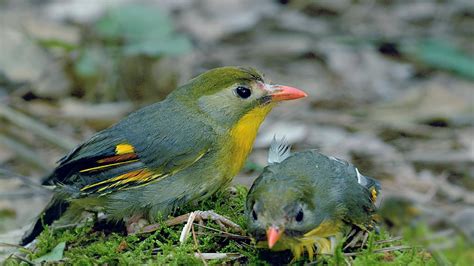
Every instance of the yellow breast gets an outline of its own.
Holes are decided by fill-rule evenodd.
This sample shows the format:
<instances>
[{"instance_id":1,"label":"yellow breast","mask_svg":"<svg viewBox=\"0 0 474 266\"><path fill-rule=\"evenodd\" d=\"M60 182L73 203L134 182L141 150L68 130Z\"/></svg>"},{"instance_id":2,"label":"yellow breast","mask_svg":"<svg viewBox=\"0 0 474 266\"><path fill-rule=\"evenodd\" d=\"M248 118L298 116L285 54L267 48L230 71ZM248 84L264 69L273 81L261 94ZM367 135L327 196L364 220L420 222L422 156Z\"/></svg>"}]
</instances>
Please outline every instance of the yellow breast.
<instances>
[{"instance_id":1,"label":"yellow breast","mask_svg":"<svg viewBox=\"0 0 474 266\"><path fill-rule=\"evenodd\" d=\"M293 261L298 260L306 251L310 260L317 254L333 254L337 242L342 239L341 226L341 222L333 222L327 221L322 223L317 227L300 237L294 237L283 234L280 240L275 245L272 250L276 251L287 250L291 250L294 257ZM268 241L260 241L256 245L261 248L268 248Z\"/></svg>"},{"instance_id":2,"label":"yellow breast","mask_svg":"<svg viewBox=\"0 0 474 266\"><path fill-rule=\"evenodd\" d=\"M269 112L270 112L274 104L268 104L264 106L256 108L244 115L230 131L230 154L229 159L230 179L237 174L243 166L248 156L252 149L259 127Z\"/></svg>"}]
</instances>

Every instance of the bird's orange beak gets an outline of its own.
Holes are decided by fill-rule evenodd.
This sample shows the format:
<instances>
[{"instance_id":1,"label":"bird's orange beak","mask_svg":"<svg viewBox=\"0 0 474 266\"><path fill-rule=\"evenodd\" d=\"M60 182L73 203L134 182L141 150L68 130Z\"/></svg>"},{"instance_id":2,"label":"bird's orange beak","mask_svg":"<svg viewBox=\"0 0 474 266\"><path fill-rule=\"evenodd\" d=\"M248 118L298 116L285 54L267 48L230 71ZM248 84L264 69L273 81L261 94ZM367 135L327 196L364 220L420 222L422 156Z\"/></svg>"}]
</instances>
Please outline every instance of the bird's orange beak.
<instances>
[{"instance_id":1,"label":"bird's orange beak","mask_svg":"<svg viewBox=\"0 0 474 266\"><path fill-rule=\"evenodd\" d=\"M302 98L307 96L307 94L303 91L299 89L293 87L281 85L266 85L266 89L269 91L273 102L277 102L281 101L297 99Z\"/></svg>"},{"instance_id":2,"label":"bird's orange beak","mask_svg":"<svg viewBox=\"0 0 474 266\"><path fill-rule=\"evenodd\" d=\"M280 228L276 226L273 225L269 227L266 232L267 236L267 240L269 248L271 249L276 243L280 238L283 232L283 230L280 230Z\"/></svg>"}]
</instances>

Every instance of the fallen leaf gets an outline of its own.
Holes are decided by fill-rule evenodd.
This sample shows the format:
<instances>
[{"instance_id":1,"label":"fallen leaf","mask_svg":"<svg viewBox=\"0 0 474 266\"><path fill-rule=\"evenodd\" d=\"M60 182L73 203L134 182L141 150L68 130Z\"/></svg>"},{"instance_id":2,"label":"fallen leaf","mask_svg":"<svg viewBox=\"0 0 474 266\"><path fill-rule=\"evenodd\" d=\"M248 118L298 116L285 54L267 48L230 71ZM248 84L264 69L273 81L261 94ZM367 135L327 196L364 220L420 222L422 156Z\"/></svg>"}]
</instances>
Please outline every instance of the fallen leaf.
<instances>
[{"instance_id":1,"label":"fallen leaf","mask_svg":"<svg viewBox=\"0 0 474 266\"><path fill-rule=\"evenodd\" d=\"M64 252L66 245L66 243L65 242L61 242L49 252L42 256L33 260L34 262L39 263L44 262L48 262L59 261L63 259Z\"/></svg>"}]
</instances>

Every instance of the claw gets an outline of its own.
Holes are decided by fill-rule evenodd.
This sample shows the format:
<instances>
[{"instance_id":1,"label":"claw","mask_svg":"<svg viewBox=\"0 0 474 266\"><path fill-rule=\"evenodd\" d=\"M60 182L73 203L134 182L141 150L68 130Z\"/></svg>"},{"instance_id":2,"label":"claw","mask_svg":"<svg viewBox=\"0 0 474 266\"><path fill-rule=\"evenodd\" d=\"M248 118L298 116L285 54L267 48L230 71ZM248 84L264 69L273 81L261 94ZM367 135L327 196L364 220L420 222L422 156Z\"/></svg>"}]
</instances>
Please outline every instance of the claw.
<instances>
[{"instance_id":1,"label":"claw","mask_svg":"<svg viewBox=\"0 0 474 266\"><path fill-rule=\"evenodd\" d=\"M180 243L184 243L188 237L192 226L195 220L200 223L204 220L212 220L216 222L223 230L230 227L239 232L243 232L242 228L237 224L233 222L227 218L212 211L197 211L190 213L186 223L182 231L179 239Z\"/></svg>"}]
</instances>

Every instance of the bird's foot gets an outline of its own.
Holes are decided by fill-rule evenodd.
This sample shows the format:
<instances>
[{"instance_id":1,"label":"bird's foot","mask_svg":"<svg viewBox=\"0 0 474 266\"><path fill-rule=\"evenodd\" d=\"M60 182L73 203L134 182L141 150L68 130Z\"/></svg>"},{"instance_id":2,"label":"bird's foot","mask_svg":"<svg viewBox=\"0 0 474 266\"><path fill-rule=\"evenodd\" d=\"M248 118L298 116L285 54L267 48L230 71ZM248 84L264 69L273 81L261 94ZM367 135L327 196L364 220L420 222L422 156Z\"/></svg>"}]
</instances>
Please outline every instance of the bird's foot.
<instances>
[{"instance_id":1,"label":"bird's foot","mask_svg":"<svg viewBox=\"0 0 474 266\"><path fill-rule=\"evenodd\" d=\"M353 229L346 238L350 240L343 248L343 250L344 250L357 247L361 247L365 246L366 242L368 238L369 233L366 231L361 230L357 230Z\"/></svg>"},{"instance_id":2,"label":"bird's foot","mask_svg":"<svg viewBox=\"0 0 474 266\"><path fill-rule=\"evenodd\" d=\"M128 235L135 234L142 231L142 229L146 227L149 223L148 220L144 219L142 215L134 215L127 220L125 224L126 226L126 230Z\"/></svg>"},{"instance_id":3,"label":"bird's foot","mask_svg":"<svg viewBox=\"0 0 474 266\"><path fill-rule=\"evenodd\" d=\"M182 231L180 238L180 242L183 243L188 236L190 232L195 221L197 221L202 227L204 220L211 220L216 222L220 226L223 231L227 231L228 228L231 228L236 231L240 233L244 234L244 232L240 226L229 219L210 210L208 211L196 211L179 216L168 220L163 223L168 226L172 226L185 223L185 225ZM162 222L157 224L152 224L141 228L140 233L150 233L155 231L162 227Z\"/></svg>"},{"instance_id":4,"label":"bird's foot","mask_svg":"<svg viewBox=\"0 0 474 266\"><path fill-rule=\"evenodd\" d=\"M188 216L186 224L183 228L179 239L180 243L184 243L188 237L192 227L195 221L198 221L202 225L204 220L211 220L216 222L220 227L222 231L227 231L227 228L231 228L238 232L243 233L242 228L237 224L233 222L229 219L223 216L218 214L211 210L207 211L196 211L186 214Z\"/></svg>"}]
</instances>

